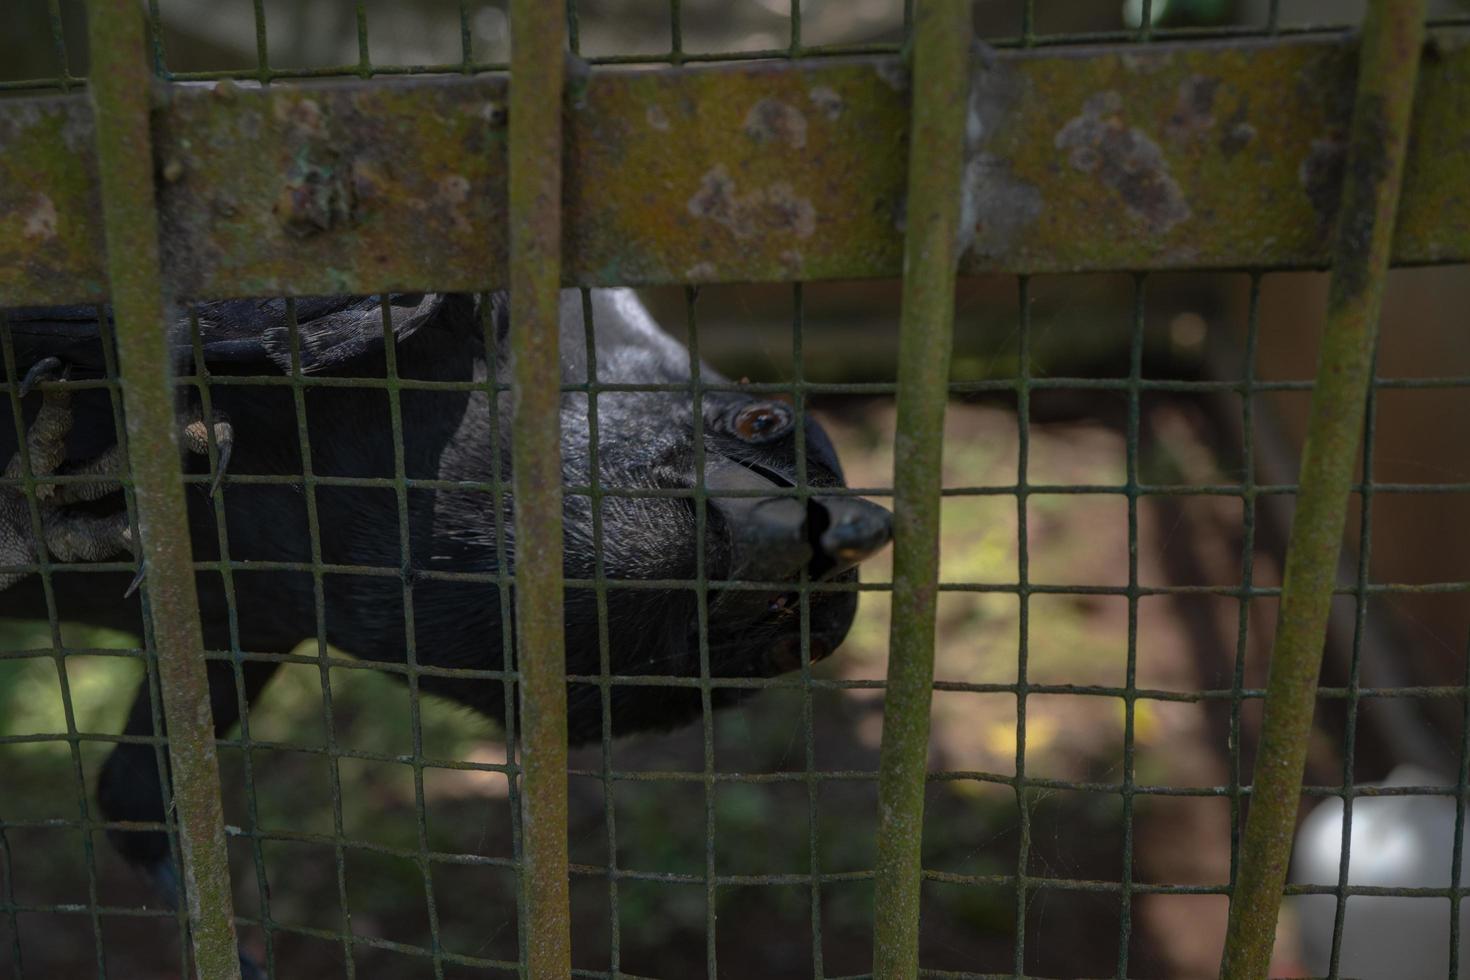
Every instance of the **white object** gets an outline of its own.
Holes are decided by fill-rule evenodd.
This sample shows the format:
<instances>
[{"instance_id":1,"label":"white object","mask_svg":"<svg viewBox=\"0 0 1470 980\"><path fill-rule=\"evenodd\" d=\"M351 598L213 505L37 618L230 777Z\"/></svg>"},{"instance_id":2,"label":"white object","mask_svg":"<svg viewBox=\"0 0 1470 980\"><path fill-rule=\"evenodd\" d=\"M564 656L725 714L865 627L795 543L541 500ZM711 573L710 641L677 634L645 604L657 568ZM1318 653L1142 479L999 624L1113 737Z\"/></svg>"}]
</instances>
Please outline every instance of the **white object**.
<instances>
[{"instance_id":1,"label":"white object","mask_svg":"<svg viewBox=\"0 0 1470 980\"><path fill-rule=\"evenodd\" d=\"M1451 884L1456 804L1452 796L1385 796L1354 798L1352 814L1348 883L1363 886L1448 888ZM1372 980L1445 980L1449 970L1450 904L1446 897L1353 896L1347 898L1339 968L1340 976ZM1293 883L1335 886L1338 882L1343 834L1343 801L1328 797L1304 819L1295 844L1291 876ZM1296 896L1289 901L1299 921L1304 965L1317 977L1329 971L1337 898L1331 895ZM1412 766L1401 766L1392 772L1383 786L1452 786L1456 780ZM1470 899L1466 899L1461 908L1462 953L1459 979L1470 980ZM1470 867L1462 867L1461 884L1470 882Z\"/></svg>"}]
</instances>

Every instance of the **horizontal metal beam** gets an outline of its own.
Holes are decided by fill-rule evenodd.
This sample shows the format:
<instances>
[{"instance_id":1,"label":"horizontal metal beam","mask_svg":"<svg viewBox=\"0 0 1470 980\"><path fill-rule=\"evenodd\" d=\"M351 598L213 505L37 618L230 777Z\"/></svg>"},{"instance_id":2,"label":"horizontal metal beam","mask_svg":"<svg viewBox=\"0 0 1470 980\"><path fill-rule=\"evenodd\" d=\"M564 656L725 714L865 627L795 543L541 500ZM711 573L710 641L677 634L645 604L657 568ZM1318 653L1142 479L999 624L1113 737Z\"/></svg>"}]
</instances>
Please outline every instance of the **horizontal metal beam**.
<instances>
[{"instance_id":1,"label":"horizontal metal beam","mask_svg":"<svg viewBox=\"0 0 1470 980\"><path fill-rule=\"evenodd\" d=\"M1335 39L1286 39L1003 52L986 76L985 153L968 171L981 193L976 240L961 271L1057 272L1133 268L1321 267L1328 257L1357 67L1354 42ZM564 280L585 285L882 277L900 273L908 109L907 76L896 58L876 57L626 71L602 69L568 90ZM159 90L153 121L167 273L183 297L484 288L506 282L506 84L502 75L240 87L176 85ZM84 95L0 99L0 306L98 300L104 293L101 225L90 109ZM1431 35L1418 93L1393 259L1400 264L1470 260L1470 144L1462 136L1470 104L1470 32L1448 29Z\"/></svg>"}]
</instances>

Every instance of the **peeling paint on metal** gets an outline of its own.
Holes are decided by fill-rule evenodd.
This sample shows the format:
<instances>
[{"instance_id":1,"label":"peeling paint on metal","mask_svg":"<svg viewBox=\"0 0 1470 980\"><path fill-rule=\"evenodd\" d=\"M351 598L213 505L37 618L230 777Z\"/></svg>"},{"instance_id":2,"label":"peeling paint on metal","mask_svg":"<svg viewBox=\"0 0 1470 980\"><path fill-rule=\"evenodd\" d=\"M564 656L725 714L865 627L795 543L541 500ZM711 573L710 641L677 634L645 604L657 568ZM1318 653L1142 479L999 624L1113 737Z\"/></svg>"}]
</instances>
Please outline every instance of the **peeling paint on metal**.
<instances>
[{"instance_id":1,"label":"peeling paint on metal","mask_svg":"<svg viewBox=\"0 0 1470 980\"><path fill-rule=\"evenodd\" d=\"M764 98L755 103L746 117L742 128L746 135L758 143L772 142L787 145L796 149L805 149L807 141L807 121L804 115L794 106L775 98Z\"/></svg>"},{"instance_id":2,"label":"peeling paint on metal","mask_svg":"<svg viewBox=\"0 0 1470 980\"><path fill-rule=\"evenodd\" d=\"M971 187L997 181L991 233L963 259L963 271L1055 272L1128 268L1323 267L1340 176L1314 142L1346 132L1354 66L1352 41L1333 37L1287 37L1270 41L1161 43L1147 51L1042 48L999 52L985 72L981 117L986 158L971 173ZM159 183L167 269L183 298L434 288L482 289L506 282L506 81L500 74L259 86L171 85L152 111L159 161L178 161L184 177ZM901 59L866 57L764 62L642 71L595 71L584 110L567 115L565 281L582 285L680 283L688 266L708 261L717 272L704 281L776 281L789 277L781 256L797 239L786 229L742 237L687 210L714 165L723 163L740 196L782 181L819 216L810 237L799 239L808 280L897 275L902 265L900 236L909 98ZM102 249L91 111L82 95L6 98L0 109L0 306L102 300ZM1445 42L1442 55L1425 61L1394 254L1397 263L1470 260L1470 141L1464 140L1464 104L1470 90L1470 45ZM1169 228L1134 216L1123 196L1069 162L1054 140L1091 96L1110 91L1120 95L1121 139L1134 127L1152 138L1192 217ZM273 210L306 145L309 165L342 167L354 221L292 234ZM754 140L742 129L753 105L769 97L803 112L807 145ZM1170 139L1168 122L1194 78L1221 79L1210 112L1215 124L1195 137ZM37 191L51 198L59 218L55 239L27 239L24 221ZM448 173L470 182L463 204L453 205L437 184ZM1007 205L1007 180L1035 189L1044 207L1029 193ZM841 114L832 115L826 89L841 99ZM1470 32L1439 29L1452 42Z\"/></svg>"},{"instance_id":3,"label":"peeling paint on metal","mask_svg":"<svg viewBox=\"0 0 1470 980\"><path fill-rule=\"evenodd\" d=\"M797 194L790 183L782 181L741 194L725 165L719 164L703 175L699 190L689 199L687 206L690 214L713 221L726 228L737 238L746 239L757 235L788 232L800 238L809 238L816 229L817 213L811 201Z\"/></svg>"},{"instance_id":4,"label":"peeling paint on metal","mask_svg":"<svg viewBox=\"0 0 1470 980\"><path fill-rule=\"evenodd\" d=\"M843 97L830 86L820 85L812 87L807 95L815 108L830 121L837 121L841 116L845 107Z\"/></svg>"},{"instance_id":5,"label":"peeling paint on metal","mask_svg":"<svg viewBox=\"0 0 1470 980\"><path fill-rule=\"evenodd\" d=\"M1039 188L1014 176L1007 161L983 152L973 156L967 164L964 176L965 203L973 202L973 219L968 208L966 216L973 236L961 241L962 248L966 247L982 259L1006 255L1016 238L1026 230L1044 211L1044 199Z\"/></svg>"},{"instance_id":6,"label":"peeling paint on metal","mask_svg":"<svg viewBox=\"0 0 1470 980\"><path fill-rule=\"evenodd\" d=\"M37 192L33 198L31 206L24 216L23 233L26 238L48 240L56 237L58 224L58 215L52 199L43 192Z\"/></svg>"},{"instance_id":7,"label":"peeling paint on metal","mask_svg":"<svg viewBox=\"0 0 1470 980\"><path fill-rule=\"evenodd\" d=\"M1068 121L1054 138L1057 149L1066 151L1072 168L1095 176L1120 197L1130 213L1144 222L1153 233L1162 234L1190 217L1190 209L1178 184L1172 176L1161 148L1141 129L1129 125L1122 115L1123 101L1119 91L1103 91L1086 100L1081 114Z\"/></svg>"},{"instance_id":8,"label":"peeling paint on metal","mask_svg":"<svg viewBox=\"0 0 1470 980\"><path fill-rule=\"evenodd\" d=\"M1212 129L1216 123L1214 112L1216 97L1221 85L1220 78L1200 75L1192 75L1179 84L1175 110L1169 119L1166 128L1172 139L1187 139L1201 135Z\"/></svg>"},{"instance_id":9,"label":"peeling paint on metal","mask_svg":"<svg viewBox=\"0 0 1470 980\"><path fill-rule=\"evenodd\" d=\"M1249 96L1242 95L1235 111L1226 121L1220 135L1218 145L1220 152L1225 159L1229 160L1247 148L1255 141L1257 134L1256 127L1249 122Z\"/></svg>"},{"instance_id":10,"label":"peeling paint on metal","mask_svg":"<svg viewBox=\"0 0 1470 980\"><path fill-rule=\"evenodd\" d=\"M882 57L875 61L874 68L880 79L895 92L908 93L911 83L911 77L908 69L901 58L891 57Z\"/></svg>"}]
</instances>

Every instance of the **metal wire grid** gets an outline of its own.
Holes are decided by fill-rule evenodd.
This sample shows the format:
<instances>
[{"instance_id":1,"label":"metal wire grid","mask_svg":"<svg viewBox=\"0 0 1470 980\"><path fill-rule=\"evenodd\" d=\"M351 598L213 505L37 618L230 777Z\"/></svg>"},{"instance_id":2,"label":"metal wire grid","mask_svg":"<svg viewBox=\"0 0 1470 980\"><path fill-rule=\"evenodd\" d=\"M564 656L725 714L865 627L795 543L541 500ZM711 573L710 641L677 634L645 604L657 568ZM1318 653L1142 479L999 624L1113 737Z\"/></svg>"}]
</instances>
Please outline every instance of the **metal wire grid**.
<instances>
[{"instance_id":1,"label":"metal wire grid","mask_svg":"<svg viewBox=\"0 0 1470 980\"><path fill-rule=\"evenodd\" d=\"M1016 887L1015 971L1024 972L1027 897L1035 890L1052 888L1119 893L1122 912L1118 975L1127 975L1131 902L1132 896L1161 892L1185 894L1227 894L1229 886L1160 886L1134 882L1131 877L1133 799L1139 795L1227 796L1231 801L1233 885L1244 778L1238 758L1241 704L1262 694L1244 687L1244 656L1238 656L1232 689L1181 693L1138 689L1136 684L1138 600L1145 596L1198 593L1233 596L1241 600L1239 652L1243 653L1250 598L1279 594L1279 589L1254 586L1251 580L1255 497L1294 493L1294 485L1256 485L1249 466L1240 486L1150 486L1139 481L1137 452L1139 399L1147 391L1239 390L1243 397L1248 461L1253 395L1274 391L1309 390L1310 382L1256 382L1253 373L1260 277L1253 277L1251 328L1247 375L1243 382L1168 382L1142 378L1141 369L1144 277L1138 274L1130 373L1126 379L1033 378L1029 374L1027 279L1021 279L1021 373L1017 378L953 384L954 394L1007 390L1016 392L1020 422L1020 467L1014 487L947 488L946 495L991 494L1015 495L1018 508L1019 559L1016 584L942 583L941 589L953 591L1006 592L1017 595L1020 609L1020 652L1016 684L936 683L936 690L1011 694L1017 698L1017 747L1015 776L978 772L945 772L932 774L933 780L966 779L1008 784L1017 792L1021 837L1015 876L962 876L930 870L927 880L972 885L1012 885ZM616 772L612 766L610 737L604 737L602 771L573 772L603 780L610 864L607 869L577 867L576 874L607 877L612 909L611 975L618 972L619 931L617 909L617 885L626 878L706 886L709 966L713 975L716 892L719 887L748 884L804 884L812 890L814 971L822 976L820 890L825 882L861 880L862 874L827 875L818 871L816 821L810 823L811 870L809 875L721 876L714 869L714 797L716 784L726 781L765 783L800 778L807 784L810 814L816 814L819 783L833 779L871 779L872 773L815 771L811 727L811 694L818 689L881 688L881 683L818 678L811 676L807 607L810 589L832 587L802 583L803 666L800 678L768 681L727 680L709 677L707 633L701 630L701 677L681 680L660 677L616 678L619 684L679 684L699 687L704 703L705 768L703 773ZM411 638L408 663L401 666L337 660L326 655L321 583L324 574L343 573L397 576L400 570L331 565L322 560L317 532L315 487L322 486L391 488L397 496L400 518L400 546L407 561L406 512L408 489L477 489L493 494L498 516L501 487L498 473L490 485L443 484L439 481L409 480L403 472L401 433L398 429L399 391L412 388L456 390L451 384L415 382L397 378L392 366L385 382L395 418L396 473L393 479L361 480L312 474L304 408L304 389L316 384L331 385L334 379L305 378L299 372L299 337L292 327L297 358L291 378L228 378L200 376L179 379L179 383L196 387L208 412L209 386L223 384L290 385L296 404L303 462L302 486L306 490L313 556L309 565L251 563L252 570L307 571L312 575L316 600L318 657L249 653L239 650L238 622L233 601L232 570L220 499L215 502L221 561L200 565L220 573L231 609L231 651L210 651L209 658L230 660L239 683L243 663L252 659L317 665L320 669L329 743L325 752L332 770L334 835L297 834L268 836L255 829L232 829L232 834L251 839L261 904L261 921L269 953L272 933L302 929L271 920L264 882L264 860L260 845L266 839L296 840L330 844L334 849L340 898L347 913L344 853L348 846L373 848L417 861L422 871L435 941L429 950L353 935L346 920L342 934L320 933L342 941L347 972L353 974L351 950L354 945L378 946L431 957L437 977L446 963L514 969L514 964L459 956L440 949L429 865L436 860L496 864L494 859L430 853L424 824L423 769L437 767L486 769L504 772L514 794L515 761L510 757L504 766L424 759L415 697L413 760L419 845L416 851L400 851L344 838L337 759L358 758L397 763L401 758L345 750L332 741L330 667L386 670L404 674L415 693L418 676L437 672L436 668L416 664ZM1457 787L1397 787L1386 789L1354 787L1351 779L1356 711L1365 697L1466 698L1464 686L1423 686L1414 688L1366 689L1358 684L1358 656L1369 595L1402 592L1462 592L1470 590L1470 583L1452 582L1415 585L1369 582L1368 569L1373 493L1465 492L1470 486L1453 484L1375 484L1369 464L1357 489L1363 500L1358 578L1355 587L1338 591L1355 596L1357 625L1351 678L1347 687L1322 689L1321 697L1346 699L1349 712L1343 786L1308 787L1303 792L1312 796L1341 795L1345 800L1343 870L1337 887L1298 886L1289 890L1294 894L1329 893L1338 897L1337 932L1334 938L1334 973L1340 946L1345 903L1348 896L1386 894L1449 898L1452 912L1451 970L1458 961L1458 908L1465 891L1460 885L1463 842L1457 825L1453 886L1449 889L1388 889L1346 884L1352 800L1359 795L1454 794L1462 818L1465 805L1466 763L1463 758ZM1204 494L1241 496L1244 520L1243 579L1239 588L1197 587L1146 587L1139 584L1137 572L1138 499L1155 494ZM1091 388L1124 392L1129 400L1127 482L1122 486L1029 486L1026 476L1030 392L1051 388ZM1078 588L1033 584L1028 577L1025 515L1028 496L1041 493L1121 493L1128 501L1129 543L1129 581L1127 586ZM1124 687L1040 685L1026 681L1029 596L1041 594L1099 594L1125 597L1129 608L1128 665ZM618 869L611 786L622 780L686 781L691 779L702 782L706 798L707 862L703 877L654 874ZM1124 879L1119 882L1080 881L1033 875L1028 872L1030 791L1065 788L1120 794L1125 808ZM1119 783L1081 783L1028 776L1025 771L1026 699L1031 694L1070 694L1121 698L1125 706L1124 773ZM1134 709L1139 698L1192 702L1226 698L1231 702L1232 776L1229 786L1186 788L1137 785L1134 770ZM806 773L732 774L715 772L712 765L713 739L709 706L712 688L728 685L742 687L798 686L803 691L807 762ZM47 593L53 633L52 649L4 653L7 658L40 656L55 658L69 727L63 738L70 744L78 781L79 821L43 821L44 826L81 829L88 862L89 902L85 908L17 905L9 872L10 854L0 826L0 852L6 867L6 913L14 931L18 912L58 911L88 914L95 928L99 973L104 971L99 920L105 915L160 914L143 910L101 907L97 901L95 860L91 848L91 832L111 828L90 816L85 786L81 781L80 742L96 740L117 743L117 736L97 736L76 731L63 658L80 653L148 657L143 651L67 650L62 646L50 577L56 569L74 571L72 567L50 562L43 556L37 566ZM398 71L477 70L499 66L472 63L466 35L465 58L459 65L411 67L373 66L367 59L367 17L362 3L357 4L360 48L364 59L358 66L299 73L269 68L263 4L255 0L259 64L257 71L245 75L265 81L309 74L390 74ZM810 394L892 394L891 384L827 385L805 382L801 373L801 291L797 285L793 338L795 380L790 384L740 386L744 392L789 391L801 410ZM668 57L639 56L625 60L682 62L727 57L739 58L852 52L803 47L800 38L800 8L793 5L791 46L786 50L718 56L682 52L679 30L680 17L678 0L670 6L674 28ZM610 666L607 661L606 612L607 582L601 573L599 552L599 572L591 582L570 582L573 587L590 587L597 592L602 663L599 674L569 679L600 685L604 706L604 736L610 736ZM241 749L246 763L245 776L254 824L251 750L287 747L252 740L243 706L240 738L221 742ZM697 374L697 320L693 294L688 298L691 351L696 374L690 394L697 404L704 392L724 389L701 381ZM1438 378L1434 379L1378 379L1374 388L1465 387L1470 379ZM593 373L586 388L591 430L596 434L596 396L605 392L640 391L648 388L599 383ZM597 486L595 461L591 487L567 489L572 493L585 492L593 501L594 514L600 514L600 500L621 491ZM67 63L57 0L51 0L53 39L63 66ZM507 703L513 698L514 674L505 672L455 672L455 676L505 679ZM1024 5L1027 31L1015 44L1062 43L1063 39L1031 36L1032 3ZM1136 36L1086 35L1086 41L1167 37L1167 32L1142 28ZM226 484L269 483L275 478L239 474L227 478ZM18 418L13 357L6 344L13 414ZM690 587L687 582L619 583L620 587ZM1371 403L1365 445L1366 458L1371 462L1374 447ZM27 461L24 465L22 482L32 500L35 483ZM66 71L50 83L66 88L82 80ZM224 72L169 76L181 79L227 77L235 73ZM412 581L404 580L405 613L411 617ZM12 953L18 974L21 966L19 934L16 930ZM104 382L112 396L115 417L120 418L116 383ZM702 524L706 498L701 487L694 494ZM886 493L882 488L855 488L849 493L871 495ZM1282 29L1275 18L1280 4L1273 3L1268 30ZM98 571L123 569L123 562L88 566ZM705 615L703 586L722 587L717 583L700 583L701 622ZM1 740L5 743L37 740L28 736ZM152 738L160 761L164 741ZM883 591L883 585L861 585L864 591ZM156 49L160 71L164 56L160 44ZM156 30L159 16L156 0L152 6ZM600 515L593 531L601 541ZM1148 4L1145 0L1143 23L1149 24ZM199 483L209 478L201 474L187 479ZM687 390L674 385L651 390ZM216 449L211 445L211 467L216 463ZM40 518L32 503L33 524ZM583 971L579 975L601 976L605 974ZM761 587L742 583L727 587ZM155 680L155 724L158 710ZM424 572L428 578L446 573ZM41 482L67 483L63 478ZM18 83L3 83L8 87L23 87ZM165 828L174 839L171 823ZM574 46L576 20L572 17Z\"/></svg>"},{"instance_id":2,"label":"metal wire grid","mask_svg":"<svg viewBox=\"0 0 1470 980\"><path fill-rule=\"evenodd\" d=\"M1234 878L1247 773L1241 770L1241 708L1263 692L1243 686L1247 625L1251 600L1279 595L1281 589L1252 583L1255 502L1263 494L1291 494L1294 486L1255 484L1250 463L1253 402L1261 393L1309 388L1304 382L1263 382L1254 377L1254 356L1259 326L1260 274L1253 274L1245 376L1237 382L1159 381L1142 377L1145 275L1136 276L1129 375L1122 379L1046 379L1030 373L1030 279L1020 278L1019 370L1015 378L951 384L952 393L1013 390L1018 410L1018 471L1014 486L946 487L945 496L1006 495L1017 499L1017 581L1013 584L943 582L941 590L1016 594L1019 604L1017 677L1015 683L936 682L934 689L1016 697L1015 774L960 770L933 772L930 781L969 780L1008 786L1016 793L1019 840L1014 874L970 875L928 869L924 879L954 886L1015 888L1014 972L1025 976L1029 905L1040 890L1116 893L1121 907L1117 976L1128 976L1132 899L1147 894L1229 894ZM202 370L177 382L198 391L207 411L212 385L291 386L304 467L300 478L231 473L215 503L221 557L195 566L221 576L231 619L231 650L207 650L206 657L231 663L239 685L245 662L312 664L321 671L326 748L253 739L242 696L240 734L219 744L240 750L251 825L228 832L249 841L261 912L239 918L262 929L272 962L274 933L292 933L341 942L346 975L354 976L355 945L426 957L440 977L446 964L515 971L515 963L451 953L440 943L431 868L436 862L518 868L519 854L510 860L430 850L422 779L425 767L502 771L515 794L515 756L504 765L425 758L417 706L417 678L424 675L504 679L508 705L514 697L514 671L453 671L416 663L410 624L408 662L400 665L344 660L327 649L322 582L326 573L400 577L409 617L414 580L439 577L494 582L507 603L506 576L424 570L405 577L401 568L328 564L322 558L316 514L316 487L393 488L398 498L401 554L407 567L407 492L415 488L467 490L490 494L500 515L500 477L484 484L412 479L403 472L401 417L394 407L395 478L330 477L312 472L305 406L307 389L352 384L383 389L395 407L403 389L466 391L486 385L399 379L392 359L384 380L322 378L302 375L293 313L293 369L290 377L220 377ZM812 722L813 691L881 688L883 682L813 677L807 607L812 589L887 590L885 582L848 586L802 582L802 671L797 677L730 680L709 675L707 617L702 612L700 677L613 676L607 642L606 599L608 588L695 588L703 611L706 589L761 588L761 583L608 581L600 568L593 580L568 584L596 591L599 620L600 673L568 679L599 686L604 709L601 768L570 773L602 782L609 866L574 866L574 875L607 881L610 916L609 970L577 970L577 976L620 976L619 882L627 880L705 887L708 970L716 975L716 913L719 889L753 885L803 886L811 890L813 973L823 977L822 886L868 879L868 873L821 871L816 813L823 783L874 780L874 772L817 769ZM1448 897L1454 917L1467 889L1460 885L1463 842L1457 839L1453 886L1446 888L1391 888L1347 884L1353 798L1357 796L1451 794L1464 811L1466 762L1456 786L1356 787L1352 780L1357 708L1364 697L1468 698L1464 685L1371 689L1360 686L1358 665L1370 595L1470 591L1470 583L1378 584L1369 579L1373 497L1378 493L1464 492L1457 484L1380 484L1373 479L1373 415L1366 435L1357 579L1338 593L1354 597L1356 626L1349 684L1321 690L1321 697L1346 700L1348 708L1342 784L1304 788L1309 797L1342 796L1345 804L1342 872L1337 886L1292 885L1290 894L1332 894L1338 901L1334 975L1348 896ZM1140 399L1149 391L1216 393L1225 388L1242 396L1246 466L1240 486L1149 485L1140 480L1138 465ZM1072 386L1108 388L1128 397L1126 482L1120 486L1031 485L1027 478L1031 392ZM1138 578L1138 506L1141 499L1160 494L1237 495L1242 502L1242 580L1238 586L1144 586ZM1145 596L1207 594L1236 598L1241 610L1232 688L1186 692L1142 689L1136 684L1139 600ZM1122 495L1128 502L1129 577L1127 586L1042 585L1029 580L1026 514L1029 496L1046 493ZM1032 683L1028 678L1029 601L1033 595L1112 595L1128 603L1127 665L1123 687ZM1231 810L1232 880L1213 885L1151 885L1132 878L1132 808L1137 796L1226 797ZM810 872L759 875L718 873L715 864L715 796L721 784L804 782L808 795ZM1135 773L1135 708L1140 699L1192 703L1227 699L1231 706L1230 783L1192 788L1139 784ZM1119 698L1125 709L1123 771L1117 782L1081 782L1027 774L1027 698L1047 694ZM706 867L702 876L619 868L613 786L628 781L701 784L705 799ZM1030 866L1030 819L1039 795L1056 789L1118 795L1124 806L1123 878L1115 883L1036 874ZM701 691L704 764L701 772L619 770L612 764L610 691L620 684L694 686ZM797 688L803 694L804 770L756 774L715 770L711 692L725 687ZM67 733L0 737L0 745L64 739L71 747L77 779L78 820L0 821L0 838L6 827L80 830L87 851L89 899L84 907L18 903L5 845L5 913L12 930L12 960L18 977L24 975L17 915L44 912L87 915L94 925L99 975L105 975L100 921L111 916L169 916L160 910L101 906L98 900L91 834L108 829L161 829L175 835L171 820L164 825L108 824L90 815L80 761L81 742L147 741L162 755L165 739L82 732L69 720ZM413 861L421 869L432 940L424 947L353 934L346 884L346 853L356 848ZM316 656L240 650L232 573L246 566L251 570L311 573L318 628ZM313 559L308 564L241 562L230 559L221 498L232 486L300 485L307 500ZM384 670L407 679L413 714L411 758L347 749L334 741L330 669ZM252 753L279 749L323 754L331 771L333 834L261 830L254 804ZM412 765L419 847L407 850L348 837L344 829L339 759ZM313 843L332 847L343 919L340 933L281 922L271 917L263 842ZM822 385L802 379L803 293L793 286L793 378L789 384L724 386L694 378L686 390L696 403L709 391L755 389L788 392L802 411L809 396L830 392L893 393L892 384ZM4 658L55 658L68 720L74 717L63 660L83 653L148 659L142 650L75 650L63 646L52 601L53 648L5 652ZM596 433L598 396L648 388L599 382L593 366L587 383L564 388L587 396L590 433ZM1470 388L1470 378L1378 379L1374 389ZM43 559L36 566L49 593L54 572L127 570L127 563L68 565ZM658 494L599 485L567 489L591 498L595 515L606 497ZM691 364L699 363L697 296L687 296ZM8 329L2 326L12 407L18 403ZM31 495L36 484L85 478L32 479L27 468L21 482ZM584 302L589 355L594 354L590 302ZM1458 962L1459 920L1452 918L1452 962ZM846 493L882 496L887 488L858 487ZM701 514L708 495L699 487L692 495ZM203 472L185 478L200 485L212 478ZM95 383L117 397L116 382Z\"/></svg>"},{"instance_id":3,"label":"metal wire grid","mask_svg":"<svg viewBox=\"0 0 1470 980\"><path fill-rule=\"evenodd\" d=\"M435 64L387 64L373 62L369 50L370 20L365 0L353 0L358 56L357 63L288 69L271 65L265 0L238 0L252 5L257 66L253 68L173 72L167 67L163 14L168 0L148 0L155 70L161 78L173 81L254 80L264 84L277 80L354 76L364 77L443 73L469 73L507 70L508 62L475 58L471 19L472 3L462 0L457 7L461 59ZM1142 43L1171 40L1235 39L1252 37L1343 32L1355 26L1345 22L1311 23L1283 18L1283 0L1269 0L1262 23L1246 25L1171 27L1153 25L1154 0L1141 0L1140 26L1127 30L1075 32L1037 32L1036 0L1017 0L1018 30L1014 35L985 39L996 47L1032 47L1061 45ZM667 0L670 46L664 51L643 54L617 53L587 57L592 65L679 64L760 59L885 54L901 51L900 43L811 44L804 41L801 0L790 0L789 41L785 47L732 51L687 51L684 46L684 0ZM0 80L0 92L55 88L66 91L85 82L85 76L74 72L63 25L61 0L45 0L49 17L50 39L58 71L54 77ZM569 42L574 52L581 51L577 0L567 0ZM1429 27L1470 26L1470 14L1442 16L1429 20ZM902 3L901 25L906 36L912 21L914 0L894 0Z\"/></svg>"}]
</instances>

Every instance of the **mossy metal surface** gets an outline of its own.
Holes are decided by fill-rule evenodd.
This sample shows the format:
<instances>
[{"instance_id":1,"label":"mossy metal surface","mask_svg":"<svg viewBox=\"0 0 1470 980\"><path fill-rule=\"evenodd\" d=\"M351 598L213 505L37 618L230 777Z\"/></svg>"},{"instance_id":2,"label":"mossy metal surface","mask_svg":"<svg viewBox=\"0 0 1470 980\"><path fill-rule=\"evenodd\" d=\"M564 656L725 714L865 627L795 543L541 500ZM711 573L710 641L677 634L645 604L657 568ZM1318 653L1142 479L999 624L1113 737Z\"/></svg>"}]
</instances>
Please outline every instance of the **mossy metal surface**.
<instances>
[{"instance_id":1,"label":"mossy metal surface","mask_svg":"<svg viewBox=\"0 0 1470 980\"><path fill-rule=\"evenodd\" d=\"M1291 858L1329 615L1372 373L1382 298L1407 151L1424 30L1425 0L1374 0L1365 22L1355 106L1344 161L1327 315L1287 555L1247 823L1240 847L1239 875L1231 896L1230 915L1221 976L1227 980L1255 980L1269 974L1280 904Z\"/></svg>"},{"instance_id":2,"label":"mossy metal surface","mask_svg":"<svg viewBox=\"0 0 1470 980\"><path fill-rule=\"evenodd\" d=\"M571 975L571 957L568 855L567 700L564 614L561 431L561 367L559 343L564 58L566 27L564 6L539 0L515 0L510 9L514 34L510 132L510 269L513 477L515 532L515 623L520 702L519 740L522 774L522 892L526 898L522 937L529 980L560 980Z\"/></svg>"},{"instance_id":3,"label":"mossy metal surface","mask_svg":"<svg viewBox=\"0 0 1470 980\"><path fill-rule=\"evenodd\" d=\"M166 298L160 273L158 226L152 185L148 110L149 77L141 12L132 0L91 0L88 5L90 42L97 79L91 94L96 106L96 151L102 172L101 197L108 260L106 268L109 298L115 313L118 359L128 435L128 452L138 516L139 549L146 574L146 604L167 726L170 794L167 806L176 815L183 886L199 975L215 980L239 980L229 866L226 851L219 773L177 439L165 313Z\"/></svg>"},{"instance_id":4,"label":"mossy metal surface","mask_svg":"<svg viewBox=\"0 0 1470 980\"><path fill-rule=\"evenodd\" d=\"M961 246L967 119L970 108L970 13L967 5L949 0L927 0L916 8L914 58L913 125L908 167L908 190L894 463L894 554L891 622L879 775L879 819L874 888L874 976L880 980L901 980L918 974L922 836L934 674L936 614L938 593L942 441L953 335L956 270Z\"/></svg>"},{"instance_id":5,"label":"mossy metal surface","mask_svg":"<svg viewBox=\"0 0 1470 980\"><path fill-rule=\"evenodd\" d=\"M972 175L982 196L975 242L960 269L1035 273L1114 269L1325 267L1329 259L1356 73L1356 43L1328 36L1002 52L986 75L987 153ZM156 89L153 125L167 275L183 297L481 288L507 282L507 86L502 75L242 85L173 85ZM632 70L596 69L567 112L563 279L585 285L725 282L896 276L901 266L909 105L907 73L895 57L873 57ZM100 299L103 280L91 115L84 95L0 100L0 306ZM1443 28L1431 35L1418 94L1392 260L1410 264L1470 259L1470 148L1460 136L1470 103L1470 31Z\"/></svg>"}]
</instances>

